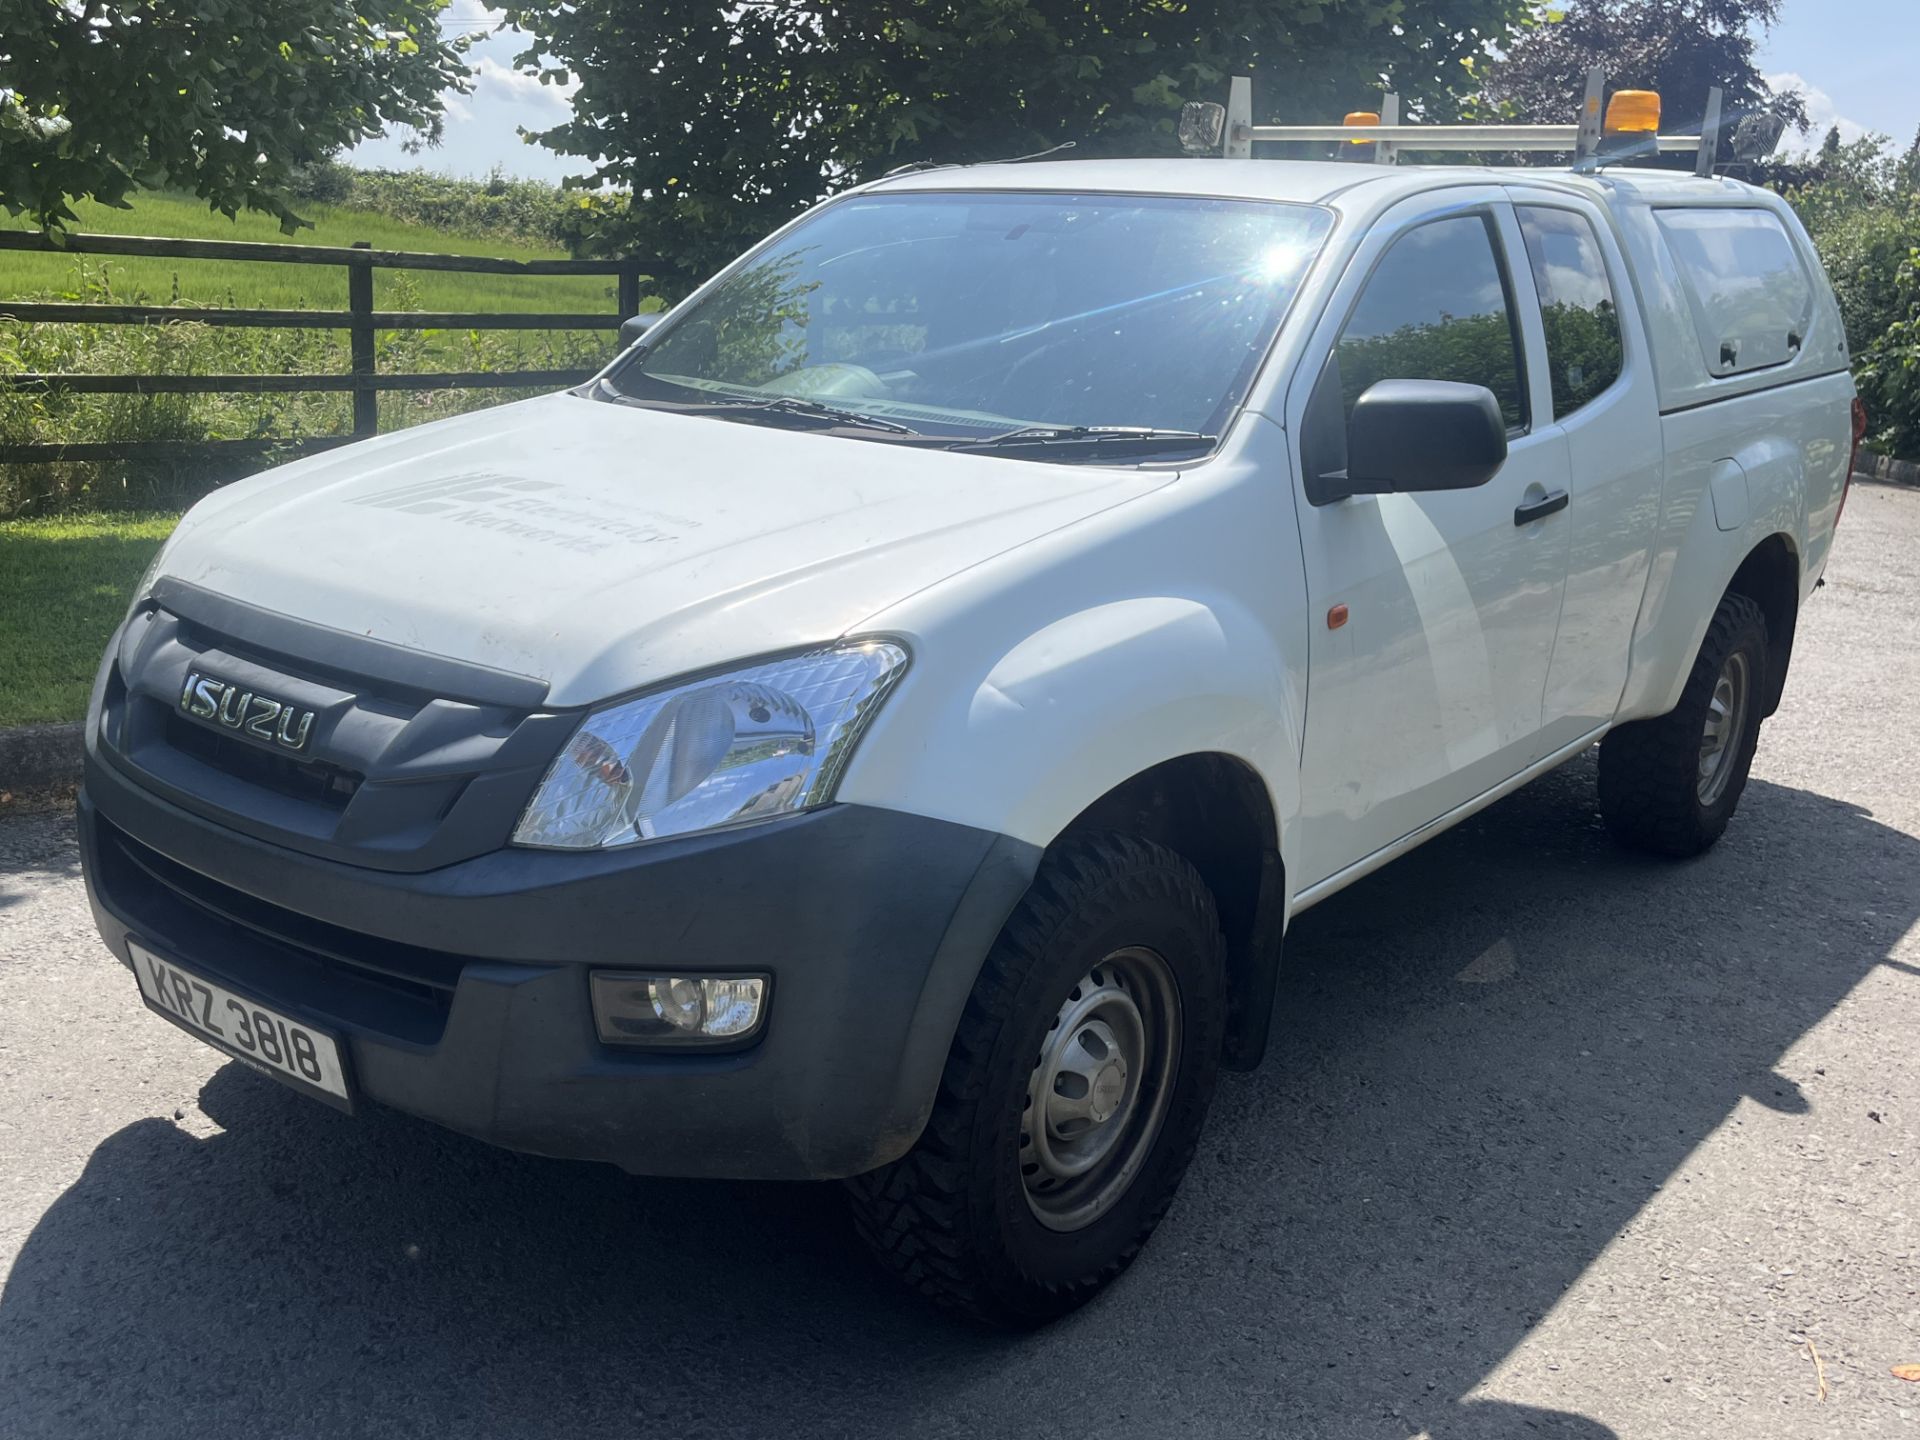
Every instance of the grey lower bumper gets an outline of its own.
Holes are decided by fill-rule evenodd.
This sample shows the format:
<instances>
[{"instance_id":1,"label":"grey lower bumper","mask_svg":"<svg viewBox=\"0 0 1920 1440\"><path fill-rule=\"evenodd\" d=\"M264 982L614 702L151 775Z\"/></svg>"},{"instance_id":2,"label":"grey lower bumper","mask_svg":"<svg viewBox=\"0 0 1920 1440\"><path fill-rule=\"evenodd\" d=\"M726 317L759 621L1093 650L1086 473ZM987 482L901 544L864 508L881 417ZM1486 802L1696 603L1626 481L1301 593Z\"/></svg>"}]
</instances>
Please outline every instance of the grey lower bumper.
<instances>
[{"instance_id":1,"label":"grey lower bumper","mask_svg":"<svg viewBox=\"0 0 1920 1440\"><path fill-rule=\"evenodd\" d=\"M1038 849L999 835L896 812L844 805L750 829L590 856L505 850L425 873L398 874L344 865L246 837L153 796L96 754L90 757L79 812L88 891L104 940L124 963L130 935L178 962L343 1038L359 1096L510 1148L547 1155L606 1160L641 1174L822 1179L861 1173L905 1153L924 1125L958 1018L987 950L1038 866ZM675 1054L602 1046L589 1013L587 971L596 967L768 972L772 977L767 1025L753 1048L730 1054Z\"/></svg>"}]
</instances>

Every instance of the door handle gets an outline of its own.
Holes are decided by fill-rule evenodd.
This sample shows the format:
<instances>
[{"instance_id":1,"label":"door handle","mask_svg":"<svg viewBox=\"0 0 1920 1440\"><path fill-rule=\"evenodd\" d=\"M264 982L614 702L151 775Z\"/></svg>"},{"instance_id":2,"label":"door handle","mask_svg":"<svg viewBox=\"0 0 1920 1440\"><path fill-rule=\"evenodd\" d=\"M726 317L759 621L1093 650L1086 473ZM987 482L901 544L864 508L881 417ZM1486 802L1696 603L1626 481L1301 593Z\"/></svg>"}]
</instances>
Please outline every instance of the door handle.
<instances>
[{"instance_id":1,"label":"door handle","mask_svg":"<svg viewBox=\"0 0 1920 1440\"><path fill-rule=\"evenodd\" d=\"M1521 504L1514 510L1514 525L1524 526L1532 522L1546 518L1566 508L1570 502L1569 492L1563 488L1547 494L1538 500Z\"/></svg>"}]
</instances>

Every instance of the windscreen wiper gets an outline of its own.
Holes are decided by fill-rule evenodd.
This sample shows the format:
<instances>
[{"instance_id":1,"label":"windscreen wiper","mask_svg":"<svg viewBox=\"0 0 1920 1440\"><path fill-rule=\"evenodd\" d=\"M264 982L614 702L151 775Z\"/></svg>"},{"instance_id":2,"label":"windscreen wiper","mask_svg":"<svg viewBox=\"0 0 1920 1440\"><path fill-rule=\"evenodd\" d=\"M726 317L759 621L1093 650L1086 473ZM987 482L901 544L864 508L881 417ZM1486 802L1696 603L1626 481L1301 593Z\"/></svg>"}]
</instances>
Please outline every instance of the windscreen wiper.
<instances>
[{"instance_id":1,"label":"windscreen wiper","mask_svg":"<svg viewBox=\"0 0 1920 1440\"><path fill-rule=\"evenodd\" d=\"M781 396L763 400L726 400L664 404L655 407L691 413L748 417L758 414L773 417L791 417L830 426L846 426L909 436L921 434L907 426L873 416L796 396Z\"/></svg>"},{"instance_id":2,"label":"windscreen wiper","mask_svg":"<svg viewBox=\"0 0 1920 1440\"><path fill-rule=\"evenodd\" d=\"M1220 437L1200 432L1139 426L1055 426L1033 425L977 440L955 442L946 448L961 452L1041 450L1051 453L1064 449L1120 449L1142 451L1212 447Z\"/></svg>"}]
</instances>

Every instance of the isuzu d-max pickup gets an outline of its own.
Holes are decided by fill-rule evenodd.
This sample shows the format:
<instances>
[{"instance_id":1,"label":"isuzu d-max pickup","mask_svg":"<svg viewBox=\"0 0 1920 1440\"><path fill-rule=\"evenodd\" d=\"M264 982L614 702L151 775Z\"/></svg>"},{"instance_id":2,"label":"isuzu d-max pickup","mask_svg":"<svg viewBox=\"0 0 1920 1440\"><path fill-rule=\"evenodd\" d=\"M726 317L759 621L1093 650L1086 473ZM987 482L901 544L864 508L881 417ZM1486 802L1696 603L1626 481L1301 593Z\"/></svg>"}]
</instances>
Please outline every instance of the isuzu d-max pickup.
<instances>
[{"instance_id":1,"label":"isuzu d-max pickup","mask_svg":"<svg viewBox=\"0 0 1920 1440\"><path fill-rule=\"evenodd\" d=\"M1214 158L922 168L815 206L631 336L605 372L578 389L377 438L230 484L193 507L157 559L108 651L90 707L81 811L86 876L100 929L154 1011L321 1102L394 1108L523 1152L608 1161L640 1174L845 1181L864 1233L912 1285L998 1323L1036 1324L1083 1301L1129 1264L1174 1196L1221 1067L1259 1062L1291 917L1596 743L1604 820L1623 843L1681 857L1711 846L1730 823L1846 497L1856 407L1839 313L1808 239L1781 199L1731 180L1624 167L1502 169Z\"/></svg>"}]
</instances>

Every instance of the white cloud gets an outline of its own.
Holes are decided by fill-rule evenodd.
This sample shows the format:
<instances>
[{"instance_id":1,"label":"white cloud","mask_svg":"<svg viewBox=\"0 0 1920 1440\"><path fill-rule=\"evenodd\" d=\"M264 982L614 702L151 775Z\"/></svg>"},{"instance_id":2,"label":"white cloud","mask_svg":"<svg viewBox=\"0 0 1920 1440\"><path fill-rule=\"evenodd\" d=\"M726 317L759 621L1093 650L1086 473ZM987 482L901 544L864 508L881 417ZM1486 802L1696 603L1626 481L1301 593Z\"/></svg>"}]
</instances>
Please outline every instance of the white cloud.
<instances>
[{"instance_id":1,"label":"white cloud","mask_svg":"<svg viewBox=\"0 0 1920 1440\"><path fill-rule=\"evenodd\" d=\"M1779 72L1763 76L1768 86L1777 93L1798 92L1806 107L1811 127L1803 143L1790 133L1783 145L1787 149L1803 149L1818 146L1832 127L1838 125L1843 141L1850 142L1864 137L1869 132L1867 127L1841 114L1836 103L1827 92L1811 84L1796 72Z\"/></svg>"},{"instance_id":2,"label":"white cloud","mask_svg":"<svg viewBox=\"0 0 1920 1440\"><path fill-rule=\"evenodd\" d=\"M478 0L452 0L441 18L442 28L450 30L469 28L480 28L500 24L504 18L503 12L489 7Z\"/></svg>"},{"instance_id":3,"label":"white cloud","mask_svg":"<svg viewBox=\"0 0 1920 1440\"><path fill-rule=\"evenodd\" d=\"M483 56L474 64L474 91L476 100L496 99L560 114L570 111L569 98L579 87L576 79L560 84L543 83L537 76L517 70L490 57Z\"/></svg>"},{"instance_id":4,"label":"white cloud","mask_svg":"<svg viewBox=\"0 0 1920 1440\"><path fill-rule=\"evenodd\" d=\"M444 34L473 41L464 58L471 71L469 93L443 95L447 121L443 143L422 155L404 151L405 134L364 142L347 157L358 165L402 169L425 168L458 175L483 176L499 166L511 174L556 181L581 169L579 163L524 141L518 131L545 131L568 118L577 84L547 85L516 67L516 59L534 42L528 34L503 25L504 13L481 0L452 0L439 18Z\"/></svg>"}]
</instances>

